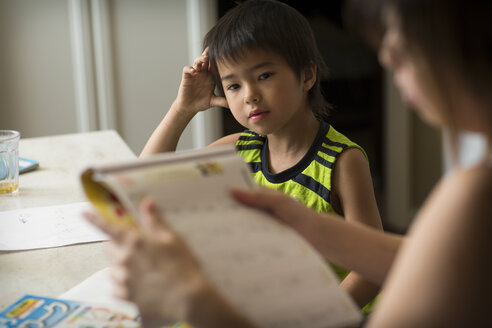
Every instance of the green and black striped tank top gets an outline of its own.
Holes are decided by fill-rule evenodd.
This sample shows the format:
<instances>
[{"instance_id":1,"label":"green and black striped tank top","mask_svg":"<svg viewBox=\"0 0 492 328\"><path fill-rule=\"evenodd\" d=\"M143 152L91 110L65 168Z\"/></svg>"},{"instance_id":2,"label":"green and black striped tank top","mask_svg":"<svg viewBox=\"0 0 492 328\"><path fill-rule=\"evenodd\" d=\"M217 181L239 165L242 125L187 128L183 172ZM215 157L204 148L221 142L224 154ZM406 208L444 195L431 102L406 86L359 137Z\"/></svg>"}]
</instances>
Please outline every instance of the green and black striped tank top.
<instances>
[{"instance_id":1,"label":"green and black striped tank top","mask_svg":"<svg viewBox=\"0 0 492 328\"><path fill-rule=\"evenodd\" d=\"M337 131L326 122L322 122L314 142L304 157L294 166L275 175L269 172L266 158L268 143L266 136L258 134L250 130L245 130L240 136L236 144L237 151L251 167L256 182L260 185L280 190L319 212L334 212L330 199L330 195L332 188L332 174L336 161L341 153L348 148L359 148L367 159L367 155L361 147ZM345 278L349 271L331 264L341 281ZM367 314L371 311L373 300L363 308L362 312Z\"/></svg>"},{"instance_id":2,"label":"green and black striped tank top","mask_svg":"<svg viewBox=\"0 0 492 328\"><path fill-rule=\"evenodd\" d=\"M330 200L330 195L332 188L332 172L336 161L340 154L346 149L354 147L360 149L367 158L365 151L358 145L337 131L326 122L322 122L313 144L303 158L294 166L282 172L275 174L269 172L267 162L267 137L246 129L240 136L236 144L237 151L250 165L253 172L255 181L260 185L280 190L319 212L334 212Z\"/></svg>"}]
</instances>

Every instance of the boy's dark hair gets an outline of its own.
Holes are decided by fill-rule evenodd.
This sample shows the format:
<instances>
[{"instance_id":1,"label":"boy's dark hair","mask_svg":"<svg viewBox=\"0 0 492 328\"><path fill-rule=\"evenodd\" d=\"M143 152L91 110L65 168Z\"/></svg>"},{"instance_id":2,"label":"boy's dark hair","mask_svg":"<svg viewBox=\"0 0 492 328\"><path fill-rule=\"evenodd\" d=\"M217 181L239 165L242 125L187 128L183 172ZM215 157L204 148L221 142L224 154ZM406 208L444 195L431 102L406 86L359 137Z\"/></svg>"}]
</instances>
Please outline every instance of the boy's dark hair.
<instances>
[{"instance_id":1,"label":"boy's dark hair","mask_svg":"<svg viewBox=\"0 0 492 328\"><path fill-rule=\"evenodd\" d=\"M281 56L299 77L304 69L309 67L314 63L318 69L315 83L308 93L309 106L318 120L327 120L329 112L329 105L325 100L321 91L321 79L326 76L326 66L320 54L311 28L306 18L296 10L284 3L273 0L249 0L239 4L234 8L227 12L207 34L204 39L203 48L209 47L208 52L212 72L221 96L224 93L217 67L217 61L229 60L236 61L244 55L245 50L252 50L259 49L271 51Z\"/></svg>"}]
</instances>

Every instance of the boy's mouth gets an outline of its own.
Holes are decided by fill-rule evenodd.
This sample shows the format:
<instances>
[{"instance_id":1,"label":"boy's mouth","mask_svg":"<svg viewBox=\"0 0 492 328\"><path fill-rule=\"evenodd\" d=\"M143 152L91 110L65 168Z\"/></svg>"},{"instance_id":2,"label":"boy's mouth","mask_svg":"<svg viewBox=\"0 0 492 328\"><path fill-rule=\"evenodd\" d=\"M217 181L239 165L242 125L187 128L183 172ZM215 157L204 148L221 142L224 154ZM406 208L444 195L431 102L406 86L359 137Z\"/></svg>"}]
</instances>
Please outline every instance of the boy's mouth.
<instances>
[{"instance_id":1,"label":"boy's mouth","mask_svg":"<svg viewBox=\"0 0 492 328\"><path fill-rule=\"evenodd\" d=\"M267 116L269 112L257 109L250 112L248 118L253 121L256 122L261 120L266 116Z\"/></svg>"}]
</instances>

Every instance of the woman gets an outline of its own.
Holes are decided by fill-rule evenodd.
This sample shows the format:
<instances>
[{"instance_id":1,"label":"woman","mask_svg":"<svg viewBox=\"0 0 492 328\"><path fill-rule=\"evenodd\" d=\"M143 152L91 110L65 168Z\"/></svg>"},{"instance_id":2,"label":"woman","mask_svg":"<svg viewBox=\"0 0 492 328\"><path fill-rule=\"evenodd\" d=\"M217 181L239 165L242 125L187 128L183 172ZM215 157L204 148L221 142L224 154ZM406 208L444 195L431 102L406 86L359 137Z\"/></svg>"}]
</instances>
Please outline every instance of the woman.
<instances>
[{"instance_id":1,"label":"woman","mask_svg":"<svg viewBox=\"0 0 492 328\"><path fill-rule=\"evenodd\" d=\"M383 2L383 31L379 51L382 64L394 74L395 82L405 100L428 124L448 130L455 139L459 131L475 131L487 136L489 146L481 162L466 168L456 167L442 178L420 210L406 237L382 233L366 226L344 222L332 215L316 213L286 196L272 190L232 191L235 198L244 204L266 210L296 230L332 262L355 271L371 281L384 285L384 295L369 320L368 327L477 327L490 323L489 310L492 306L488 293L492 290L492 263L490 259L492 224L492 91L492 30L488 27L492 12L492 2L485 0L389 0ZM224 300L207 280L193 256L179 237L161 221L151 201L142 203L142 215L147 233L139 236L132 231L109 226L93 215L89 219L112 236L115 242L116 267L113 275L118 286L117 295L135 302L139 305L145 323L167 320L185 320L198 327L252 326ZM359 6L368 5L366 1L360 1Z\"/></svg>"}]
</instances>

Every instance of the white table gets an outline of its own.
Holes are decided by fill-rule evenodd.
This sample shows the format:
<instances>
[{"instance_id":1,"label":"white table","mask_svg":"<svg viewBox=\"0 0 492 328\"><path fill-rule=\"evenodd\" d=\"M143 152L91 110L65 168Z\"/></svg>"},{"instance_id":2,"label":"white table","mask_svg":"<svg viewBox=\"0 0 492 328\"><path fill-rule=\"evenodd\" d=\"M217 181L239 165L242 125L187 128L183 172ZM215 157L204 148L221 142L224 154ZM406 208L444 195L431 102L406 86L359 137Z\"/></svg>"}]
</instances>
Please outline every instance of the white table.
<instances>
[{"instance_id":1,"label":"white table","mask_svg":"<svg viewBox=\"0 0 492 328\"><path fill-rule=\"evenodd\" d=\"M79 181L79 175L83 168L95 163L114 162L136 158L116 131L104 131L24 139L20 141L20 156L35 159L40 162L40 169L20 175L19 182L20 189L17 193L10 195L0 195L0 211L46 206L67 204L86 200ZM109 262L104 251L104 243L98 242L54 248L12 252L0 252L0 311L25 294L56 297L92 274L108 266Z\"/></svg>"}]
</instances>

